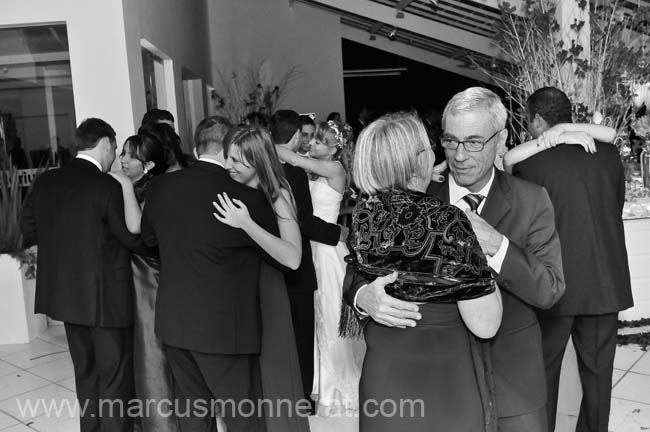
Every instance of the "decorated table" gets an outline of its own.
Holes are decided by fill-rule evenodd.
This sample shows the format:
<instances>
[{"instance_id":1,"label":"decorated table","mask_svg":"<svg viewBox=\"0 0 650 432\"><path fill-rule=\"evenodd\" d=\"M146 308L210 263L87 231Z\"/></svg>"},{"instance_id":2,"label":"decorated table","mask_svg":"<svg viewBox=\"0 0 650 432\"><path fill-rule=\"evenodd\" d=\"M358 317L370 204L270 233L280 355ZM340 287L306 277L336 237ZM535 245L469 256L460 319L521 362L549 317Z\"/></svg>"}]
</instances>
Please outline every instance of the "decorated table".
<instances>
[{"instance_id":1,"label":"decorated table","mask_svg":"<svg viewBox=\"0 0 650 432\"><path fill-rule=\"evenodd\" d=\"M632 289L635 306L619 314L619 319L627 321L650 317L650 191L644 187L640 177L634 174L626 184L626 200L623 211L624 227L630 270Z\"/></svg>"}]
</instances>

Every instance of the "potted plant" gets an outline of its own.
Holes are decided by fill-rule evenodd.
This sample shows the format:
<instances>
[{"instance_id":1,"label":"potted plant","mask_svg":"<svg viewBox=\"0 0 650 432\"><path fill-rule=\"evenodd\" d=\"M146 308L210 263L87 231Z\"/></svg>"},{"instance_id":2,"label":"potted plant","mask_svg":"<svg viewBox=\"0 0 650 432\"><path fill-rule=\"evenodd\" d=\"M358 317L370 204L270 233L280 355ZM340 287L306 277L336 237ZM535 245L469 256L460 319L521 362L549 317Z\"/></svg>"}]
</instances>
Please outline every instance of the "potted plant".
<instances>
[{"instance_id":1,"label":"potted plant","mask_svg":"<svg viewBox=\"0 0 650 432\"><path fill-rule=\"evenodd\" d=\"M2 299L0 303L0 344L21 343L27 343L43 332L47 326L47 318L43 315L34 313L36 256L35 251L23 248L20 222L23 194L23 189L19 181L19 171L5 158L0 165L0 295Z\"/></svg>"}]
</instances>

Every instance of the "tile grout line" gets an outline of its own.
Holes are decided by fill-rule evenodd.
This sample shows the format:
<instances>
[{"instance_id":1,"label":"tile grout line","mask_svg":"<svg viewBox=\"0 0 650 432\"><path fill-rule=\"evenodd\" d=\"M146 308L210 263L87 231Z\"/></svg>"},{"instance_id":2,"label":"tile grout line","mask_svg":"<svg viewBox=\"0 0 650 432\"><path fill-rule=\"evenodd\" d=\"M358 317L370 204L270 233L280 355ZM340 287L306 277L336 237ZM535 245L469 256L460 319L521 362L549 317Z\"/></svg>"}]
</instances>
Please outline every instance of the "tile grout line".
<instances>
[{"instance_id":1,"label":"tile grout line","mask_svg":"<svg viewBox=\"0 0 650 432\"><path fill-rule=\"evenodd\" d=\"M619 397L612 396L611 399L616 399L640 404L650 406L650 403L638 401L630 399Z\"/></svg>"},{"instance_id":2,"label":"tile grout line","mask_svg":"<svg viewBox=\"0 0 650 432\"><path fill-rule=\"evenodd\" d=\"M36 337L35 339L28 343L22 344L6 344L9 345L26 345L22 348L16 351L10 352L6 354L0 355L0 360L4 360L6 357L23 352L29 349L31 344L32 344L36 341L37 341L51 345L55 346L58 348L62 347L57 343L44 340L39 337ZM68 346L63 348L68 349Z\"/></svg>"},{"instance_id":3,"label":"tile grout line","mask_svg":"<svg viewBox=\"0 0 650 432\"><path fill-rule=\"evenodd\" d=\"M627 374L631 372L631 370L648 352L649 351L644 351L629 367L628 369L617 369L625 372L623 374L616 383L612 385L612 389L619 383L620 383ZM640 374L643 375L647 375L645 374ZM633 372L631 373L635 373L637 372ZM618 344L617 347L618 349ZM625 345L620 345L623 346ZM613 368L616 369L618 368Z\"/></svg>"},{"instance_id":4,"label":"tile grout line","mask_svg":"<svg viewBox=\"0 0 650 432\"><path fill-rule=\"evenodd\" d=\"M2 413L15 420L20 424L25 426L28 427L26 423L19 419L15 417L11 414L1 409L0 408L0 413ZM6 428L0 429L0 431L15 427L17 424L13 425L11 425Z\"/></svg>"}]
</instances>

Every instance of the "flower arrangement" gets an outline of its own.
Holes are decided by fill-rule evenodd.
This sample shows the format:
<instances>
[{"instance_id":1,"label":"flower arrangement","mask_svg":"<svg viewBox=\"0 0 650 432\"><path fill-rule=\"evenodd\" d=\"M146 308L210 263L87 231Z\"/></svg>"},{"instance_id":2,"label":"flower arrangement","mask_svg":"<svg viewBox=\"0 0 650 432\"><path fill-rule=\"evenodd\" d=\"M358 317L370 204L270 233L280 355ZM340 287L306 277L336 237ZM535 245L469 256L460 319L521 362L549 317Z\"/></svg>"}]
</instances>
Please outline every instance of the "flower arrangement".
<instances>
[{"instance_id":1,"label":"flower arrangement","mask_svg":"<svg viewBox=\"0 0 650 432\"><path fill-rule=\"evenodd\" d=\"M626 13L620 6L622 2L605 0L579 1L578 6L589 18L590 38L589 55L585 55L585 48L580 43L580 34L585 31L585 21L575 21L571 25L568 37L563 38L556 18L557 0L524 0L523 15L516 13L516 8L505 1L500 4L500 20L495 24L496 32L494 42L504 57L512 64L507 70L500 72L483 68L475 62L505 93L509 101L512 126L517 134L525 131L524 111L526 98L536 90L546 86L554 86L565 92L574 103L574 121L599 121L620 130L625 130L634 113L632 103L636 85L650 81L650 75L645 48L650 22L650 10L646 7L640 7L632 14ZM571 40L571 45L566 44L565 40Z\"/></svg>"},{"instance_id":2,"label":"flower arrangement","mask_svg":"<svg viewBox=\"0 0 650 432\"><path fill-rule=\"evenodd\" d=\"M18 170L11 163L10 158L4 158L2 164L0 164L0 254L8 254L20 261L21 265L25 268L25 277L29 279L35 278L36 274L36 254L32 250L23 248L20 220L23 200L23 191L18 179Z\"/></svg>"},{"instance_id":3,"label":"flower arrangement","mask_svg":"<svg viewBox=\"0 0 650 432\"><path fill-rule=\"evenodd\" d=\"M22 199L21 188L18 181L18 171L6 158L0 167L0 253L14 253L20 250L22 246L22 236L20 226L20 216L22 205Z\"/></svg>"},{"instance_id":4,"label":"flower arrangement","mask_svg":"<svg viewBox=\"0 0 650 432\"><path fill-rule=\"evenodd\" d=\"M639 138L646 140L650 140L650 114L645 114L631 122L631 128Z\"/></svg>"},{"instance_id":5,"label":"flower arrangement","mask_svg":"<svg viewBox=\"0 0 650 432\"><path fill-rule=\"evenodd\" d=\"M271 83L270 74L267 61L262 60L251 64L243 75L232 72L227 76L219 70L220 88L212 91L211 97L218 112L230 119L235 124L241 123L248 113L257 112L271 116L284 97L290 85L301 74L296 67L289 67L275 84Z\"/></svg>"}]
</instances>

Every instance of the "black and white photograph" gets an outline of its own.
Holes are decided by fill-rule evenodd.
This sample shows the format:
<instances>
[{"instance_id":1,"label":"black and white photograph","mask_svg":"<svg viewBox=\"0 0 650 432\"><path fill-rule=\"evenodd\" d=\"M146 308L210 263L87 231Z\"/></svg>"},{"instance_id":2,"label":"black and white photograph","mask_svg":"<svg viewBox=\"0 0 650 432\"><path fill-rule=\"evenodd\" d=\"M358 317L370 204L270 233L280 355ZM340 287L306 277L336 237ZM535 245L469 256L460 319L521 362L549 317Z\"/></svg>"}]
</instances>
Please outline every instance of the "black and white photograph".
<instances>
[{"instance_id":1,"label":"black and white photograph","mask_svg":"<svg viewBox=\"0 0 650 432\"><path fill-rule=\"evenodd\" d=\"M650 0L0 0L0 432L643 432L650 427Z\"/></svg>"}]
</instances>

